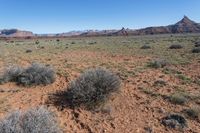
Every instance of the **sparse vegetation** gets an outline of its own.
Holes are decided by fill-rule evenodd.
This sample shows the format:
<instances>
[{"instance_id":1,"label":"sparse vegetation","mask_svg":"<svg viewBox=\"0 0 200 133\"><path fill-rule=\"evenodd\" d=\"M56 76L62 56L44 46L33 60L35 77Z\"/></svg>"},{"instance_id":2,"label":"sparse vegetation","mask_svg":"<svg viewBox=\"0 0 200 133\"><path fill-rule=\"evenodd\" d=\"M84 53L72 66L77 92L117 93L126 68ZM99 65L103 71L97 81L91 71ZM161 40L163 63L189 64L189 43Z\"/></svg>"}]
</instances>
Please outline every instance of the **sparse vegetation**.
<instances>
[{"instance_id":1,"label":"sparse vegetation","mask_svg":"<svg viewBox=\"0 0 200 133\"><path fill-rule=\"evenodd\" d=\"M71 44L75 44L77 43L73 41L72 43L71 41Z\"/></svg>"},{"instance_id":2,"label":"sparse vegetation","mask_svg":"<svg viewBox=\"0 0 200 133\"><path fill-rule=\"evenodd\" d=\"M177 74L176 76L183 81L181 82L184 83L184 84L192 82L192 80L188 77L182 74Z\"/></svg>"},{"instance_id":3,"label":"sparse vegetation","mask_svg":"<svg viewBox=\"0 0 200 133\"><path fill-rule=\"evenodd\" d=\"M138 89L142 91L144 93L153 97L155 97L162 96L160 94L155 92L155 91L148 88L139 87Z\"/></svg>"},{"instance_id":4,"label":"sparse vegetation","mask_svg":"<svg viewBox=\"0 0 200 133\"><path fill-rule=\"evenodd\" d=\"M183 110L184 113L190 118L199 120L200 118L200 108L198 107L194 107L187 109Z\"/></svg>"},{"instance_id":5,"label":"sparse vegetation","mask_svg":"<svg viewBox=\"0 0 200 133\"><path fill-rule=\"evenodd\" d=\"M174 104L178 104L181 105L185 104L188 100L188 98L182 93L174 93L176 94L172 94L169 98L170 102Z\"/></svg>"},{"instance_id":6,"label":"sparse vegetation","mask_svg":"<svg viewBox=\"0 0 200 133\"><path fill-rule=\"evenodd\" d=\"M129 125L133 125L137 122L132 113L137 113L137 120L141 128L141 132L145 132L144 127L148 127L154 130L146 129L150 132L176 132L174 129L168 128L156 122L151 125L146 124L143 120L143 116L148 116L152 121L156 121L171 112L179 113L187 119L190 127L185 131L200 132L199 123L196 112L192 110L200 105L200 96L199 91L200 79L198 67L200 61L199 54L193 54L191 49L196 48L194 43L200 40L199 34L174 34L173 36L167 35L134 36L96 37L70 37L40 38L34 37L30 39L20 38L13 38L14 43L10 43L10 38L0 39L0 59L1 67L0 72L5 75L6 71L3 68L9 69L11 64L18 64L19 66L13 66L14 68L8 75L1 79L2 83L9 82L0 86L0 108L1 118L7 114L10 110L17 109L27 109L38 105L45 104L53 111L58 114L58 118L61 122L61 126L64 132L91 132L104 132L100 127L104 127L101 122L110 124L106 126L107 132L130 132ZM101 94L97 91L100 85L91 85L96 78L86 80L76 81L80 78L78 73L83 73L88 67L101 67L113 70L123 83L120 94L110 93L107 95ZM37 61L54 66L57 78L55 83L47 86L34 86L38 84L31 82L28 76L25 74L27 69L32 66L29 62ZM81 88L85 88L80 91L79 89L72 91L70 89L70 81L75 82L82 85L75 85ZM170 44L180 44L185 48L178 50L173 50L169 49ZM112 120L116 116L116 120L127 121L130 123L117 123ZM150 46L152 49L140 49L144 45ZM21 83L22 78L28 79L28 83ZM31 53L26 53L27 48L34 51ZM104 98L99 100L95 97L100 95ZM76 93L74 101L71 93ZM176 123L175 120L169 120L168 122ZM38 40L40 43L37 45L34 43ZM89 45L93 42L97 42L95 45ZM100 81L101 84L108 83L104 81ZM182 97L177 100L176 95ZM92 87L94 91L88 92ZM55 40L60 38L60 43ZM83 87L82 82L87 85ZM151 126L157 124L156 128ZM77 94L83 94L85 97L79 95ZM182 111L187 109L187 113ZM89 109L85 112L83 109ZM70 44L75 41L74 45ZM42 66L49 67L47 65ZM63 87L67 85L65 89ZM141 113L136 112L141 111Z\"/></svg>"},{"instance_id":7,"label":"sparse vegetation","mask_svg":"<svg viewBox=\"0 0 200 133\"><path fill-rule=\"evenodd\" d=\"M156 60L155 60L151 62L149 62L148 67L154 68L158 69L156 68L162 68L168 65L169 64L166 60L162 59L158 59Z\"/></svg>"},{"instance_id":8,"label":"sparse vegetation","mask_svg":"<svg viewBox=\"0 0 200 133\"><path fill-rule=\"evenodd\" d=\"M140 48L143 49L150 49L152 48L148 45L144 45Z\"/></svg>"},{"instance_id":9,"label":"sparse vegetation","mask_svg":"<svg viewBox=\"0 0 200 133\"><path fill-rule=\"evenodd\" d=\"M42 46L37 47L40 49L44 49L46 47Z\"/></svg>"},{"instance_id":10,"label":"sparse vegetation","mask_svg":"<svg viewBox=\"0 0 200 133\"><path fill-rule=\"evenodd\" d=\"M161 79L160 80L156 80L154 83L154 86L163 86L167 85L166 81L165 81Z\"/></svg>"},{"instance_id":11,"label":"sparse vegetation","mask_svg":"<svg viewBox=\"0 0 200 133\"><path fill-rule=\"evenodd\" d=\"M179 71L171 68L166 68L162 71L166 74L181 74L183 73Z\"/></svg>"},{"instance_id":12,"label":"sparse vegetation","mask_svg":"<svg viewBox=\"0 0 200 133\"><path fill-rule=\"evenodd\" d=\"M95 41L94 42L90 42L87 44L91 45L96 44L98 43Z\"/></svg>"},{"instance_id":13,"label":"sparse vegetation","mask_svg":"<svg viewBox=\"0 0 200 133\"><path fill-rule=\"evenodd\" d=\"M25 112L17 111L14 112L9 115L2 120L0 122L0 132L3 133L60 133L62 132L58 125L57 121L55 120L55 116L44 107L41 107L37 108L31 109Z\"/></svg>"},{"instance_id":14,"label":"sparse vegetation","mask_svg":"<svg viewBox=\"0 0 200 133\"><path fill-rule=\"evenodd\" d=\"M39 44L40 43L38 39L35 43L35 44Z\"/></svg>"},{"instance_id":15,"label":"sparse vegetation","mask_svg":"<svg viewBox=\"0 0 200 133\"><path fill-rule=\"evenodd\" d=\"M92 69L88 70L85 72L79 77L74 81L71 82L66 93L66 97L69 101L72 106L75 107L80 106L84 106L88 109L92 109L98 107L98 105L99 105L105 102L111 94L111 93L116 92L119 90L120 86L120 80L118 77L107 70L105 70L101 68L95 68L97 69Z\"/></svg>"}]
</instances>

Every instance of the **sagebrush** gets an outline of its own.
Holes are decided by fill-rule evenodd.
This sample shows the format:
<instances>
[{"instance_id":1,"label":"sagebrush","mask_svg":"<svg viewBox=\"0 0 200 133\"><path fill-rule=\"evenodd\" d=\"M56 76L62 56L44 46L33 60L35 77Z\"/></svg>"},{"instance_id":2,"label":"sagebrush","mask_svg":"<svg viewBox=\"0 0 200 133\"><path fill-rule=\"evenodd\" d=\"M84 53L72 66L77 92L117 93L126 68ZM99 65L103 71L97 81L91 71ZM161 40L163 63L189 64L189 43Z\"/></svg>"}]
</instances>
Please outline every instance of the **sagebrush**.
<instances>
[{"instance_id":1,"label":"sagebrush","mask_svg":"<svg viewBox=\"0 0 200 133\"><path fill-rule=\"evenodd\" d=\"M148 63L148 67L154 68L158 69L156 68L162 68L170 64L169 63L169 62L163 59L157 59Z\"/></svg>"},{"instance_id":2,"label":"sagebrush","mask_svg":"<svg viewBox=\"0 0 200 133\"><path fill-rule=\"evenodd\" d=\"M183 46L179 44L174 44L169 47L171 49L179 49L183 48Z\"/></svg>"},{"instance_id":3,"label":"sagebrush","mask_svg":"<svg viewBox=\"0 0 200 133\"><path fill-rule=\"evenodd\" d=\"M60 133L62 132L58 125L58 124L53 113L48 111L45 107L39 107L37 108L31 109L25 112L17 111L14 112L9 115L2 120L0 122L0 132L3 133Z\"/></svg>"},{"instance_id":4,"label":"sagebrush","mask_svg":"<svg viewBox=\"0 0 200 133\"><path fill-rule=\"evenodd\" d=\"M190 118L200 120L200 108L198 107L191 107L193 108L185 109L183 112Z\"/></svg>"},{"instance_id":5,"label":"sagebrush","mask_svg":"<svg viewBox=\"0 0 200 133\"><path fill-rule=\"evenodd\" d=\"M184 94L178 93L174 93L176 94L172 94L169 98L170 102L174 104L184 105L187 101L188 103L188 99Z\"/></svg>"},{"instance_id":6,"label":"sagebrush","mask_svg":"<svg viewBox=\"0 0 200 133\"><path fill-rule=\"evenodd\" d=\"M117 92L120 88L121 81L120 81L119 77L107 70L101 68L98 68L94 69L90 69L85 72L79 77L75 80L71 82L67 90L66 95L67 98L70 104L74 107L80 106L84 106L88 109L96 108L98 105L103 103L108 99L112 92Z\"/></svg>"},{"instance_id":7,"label":"sagebrush","mask_svg":"<svg viewBox=\"0 0 200 133\"><path fill-rule=\"evenodd\" d=\"M7 68L7 69L1 78L1 83L12 82L18 81L18 79L22 74L24 71L24 69L18 66L11 66Z\"/></svg>"},{"instance_id":8,"label":"sagebrush","mask_svg":"<svg viewBox=\"0 0 200 133\"><path fill-rule=\"evenodd\" d=\"M195 47L197 48L192 49L192 53L200 53L200 47Z\"/></svg>"},{"instance_id":9,"label":"sagebrush","mask_svg":"<svg viewBox=\"0 0 200 133\"><path fill-rule=\"evenodd\" d=\"M148 45L144 45L140 48L143 49L150 49L152 48Z\"/></svg>"},{"instance_id":10,"label":"sagebrush","mask_svg":"<svg viewBox=\"0 0 200 133\"><path fill-rule=\"evenodd\" d=\"M17 66L11 67L8 69L6 71L3 75L1 79L1 82L16 82L25 86L28 85L39 85L41 84L46 85L54 82L55 80L55 73L52 67L48 66L38 63L34 63L30 66L26 68L19 67Z\"/></svg>"}]
</instances>

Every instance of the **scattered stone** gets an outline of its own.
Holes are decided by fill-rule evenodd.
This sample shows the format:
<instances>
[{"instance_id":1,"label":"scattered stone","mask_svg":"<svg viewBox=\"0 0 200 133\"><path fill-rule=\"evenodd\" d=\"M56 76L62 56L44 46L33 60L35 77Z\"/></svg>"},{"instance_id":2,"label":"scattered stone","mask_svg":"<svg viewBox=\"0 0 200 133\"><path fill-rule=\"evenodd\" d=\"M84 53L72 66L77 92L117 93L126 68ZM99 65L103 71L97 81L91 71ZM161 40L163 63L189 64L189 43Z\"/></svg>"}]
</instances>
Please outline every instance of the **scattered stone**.
<instances>
[{"instance_id":1,"label":"scattered stone","mask_svg":"<svg viewBox=\"0 0 200 133\"><path fill-rule=\"evenodd\" d=\"M101 112L107 114L111 114L112 110L113 109L109 106L104 106L101 110Z\"/></svg>"},{"instance_id":2,"label":"scattered stone","mask_svg":"<svg viewBox=\"0 0 200 133\"><path fill-rule=\"evenodd\" d=\"M159 108L158 112L161 113L165 113L166 112L164 108L163 110L162 106L161 108Z\"/></svg>"}]
</instances>

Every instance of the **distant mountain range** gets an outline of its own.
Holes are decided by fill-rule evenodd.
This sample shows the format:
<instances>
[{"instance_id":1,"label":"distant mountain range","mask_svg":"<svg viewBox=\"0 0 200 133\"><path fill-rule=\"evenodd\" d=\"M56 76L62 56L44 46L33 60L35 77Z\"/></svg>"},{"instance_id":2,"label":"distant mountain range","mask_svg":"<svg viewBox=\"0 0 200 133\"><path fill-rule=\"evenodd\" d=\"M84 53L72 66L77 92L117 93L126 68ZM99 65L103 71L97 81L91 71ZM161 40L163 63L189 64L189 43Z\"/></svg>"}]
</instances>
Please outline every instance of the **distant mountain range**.
<instances>
[{"instance_id":1,"label":"distant mountain range","mask_svg":"<svg viewBox=\"0 0 200 133\"><path fill-rule=\"evenodd\" d=\"M0 37L59 37L78 36L119 36L138 35L143 35L162 34L166 34L185 33L200 33L200 24L195 22L191 20L186 16L184 16L182 20L181 20L175 24L166 26L153 27L149 27L141 29L134 30L132 29L127 29L123 28L120 30L95 30L77 31L73 31L64 33L52 34L33 34L32 32L28 31L23 31L16 29L8 29L0 30Z\"/></svg>"},{"instance_id":2,"label":"distant mountain range","mask_svg":"<svg viewBox=\"0 0 200 133\"><path fill-rule=\"evenodd\" d=\"M30 37L35 36L32 32L28 31L23 31L16 29L3 29L5 30L0 30L0 37Z\"/></svg>"}]
</instances>

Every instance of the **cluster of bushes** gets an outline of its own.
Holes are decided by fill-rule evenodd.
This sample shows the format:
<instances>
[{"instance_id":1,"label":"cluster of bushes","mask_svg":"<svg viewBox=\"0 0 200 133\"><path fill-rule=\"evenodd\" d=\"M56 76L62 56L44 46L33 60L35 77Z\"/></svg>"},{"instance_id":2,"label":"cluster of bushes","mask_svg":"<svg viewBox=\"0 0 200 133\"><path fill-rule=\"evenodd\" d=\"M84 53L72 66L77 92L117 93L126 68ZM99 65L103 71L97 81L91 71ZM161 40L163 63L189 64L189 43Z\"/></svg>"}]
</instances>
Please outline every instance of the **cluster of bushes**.
<instances>
[{"instance_id":1,"label":"cluster of bushes","mask_svg":"<svg viewBox=\"0 0 200 133\"><path fill-rule=\"evenodd\" d=\"M82 74L75 80L71 82L64 92L65 96L65 100L69 103L70 107L74 108L79 107L84 107L84 109L98 109L111 97L114 92L118 92L120 88L121 84L119 77L107 70L100 68L96 68L94 69L90 69L86 71ZM12 113L4 119L0 121L0 132L7 133L58 133L62 131L58 127L57 123L55 120L53 115L47 110L43 107L39 107L41 108L31 109L26 112L17 111ZM55 73L51 67L36 63L32 63L29 67L25 68L14 66L6 70L1 79L1 82L5 83L6 82L16 82L23 85L30 85L49 84L54 82L55 78ZM61 102L63 101L58 101Z\"/></svg>"},{"instance_id":2,"label":"cluster of bushes","mask_svg":"<svg viewBox=\"0 0 200 133\"><path fill-rule=\"evenodd\" d=\"M119 77L107 70L100 68L90 69L85 72L79 76L76 80L72 81L68 87L65 92L65 98L70 104L72 108L79 107L83 107L86 109L95 109L102 106L114 92L118 92L120 88L121 82ZM4 119L0 121L0 132L7 133L58 133L62 132L58 126L57 122L55 120L53 115L47 110L43 107L39 107L41 108L31 109L26 112L17 111L12 113ZM54 79L54 73L52 69L46 66L39 64L32 64L31 66L25 69L18 67L12 67L4 74L3 79L6 82L11 81L15 81L19 83L24 85L37 84L44 84L51 83ZM63 101L58 101L61 102Z\"/></svg>"},{"instance_id":3,"label":"cluster of bushes","mask_svg":"<svg viewBox=\"0 0 200 133\"><path fill-rule=\"evenodd\" d=\"M86 71L82 74L76 80L72 81L68 87L65 92L65 97L72 107L78 107L83 106L87 108L87 109L91 109L103 104L110 97L113 92L115 92L119 91L121 83L119 77L107 70L101 68L98 68L94 69L90 69ZM15 82L18 84L26 86L29 85L39 85L41 84L46 85L54 82L55 80L55 73L52 67L43 65L38 63L34 63L29 66L30 67L24 68L16 66L15 66L8 68L1 78L1 83L11 82Z\"/></svg>"},{"instance_id":4,"label":"cluster of bushes","mask_svg":"<svg viewBox=\"0 0 200 133\"><path fill-rule=\"evenodd\" d=\"M3 133L60 133L62 132L58 125L58 124L53 113L48 111L45 107L37 107L39 108L34 108L29 110L25 112L17 111L13 112L9 115L0 121L0 132Z\"/></svg>"},{"instance_id":5,"label":"cluster of bushes","mask_svg":"<svg viewBox=\"0 0 200 133\"><path fill-rule=\"evenodd\" d=\"M28 68L24 68L17 66L13 66L8 68L5 72L1 78L1 83L12 82L16 82L18 84L26 86L29 85L42 85L40 84L46 85L54 82L55 80L55 73L52 67L37 63L34 63L30 65L32 66L26 67Z\"/></svg>"}]
</instances>

